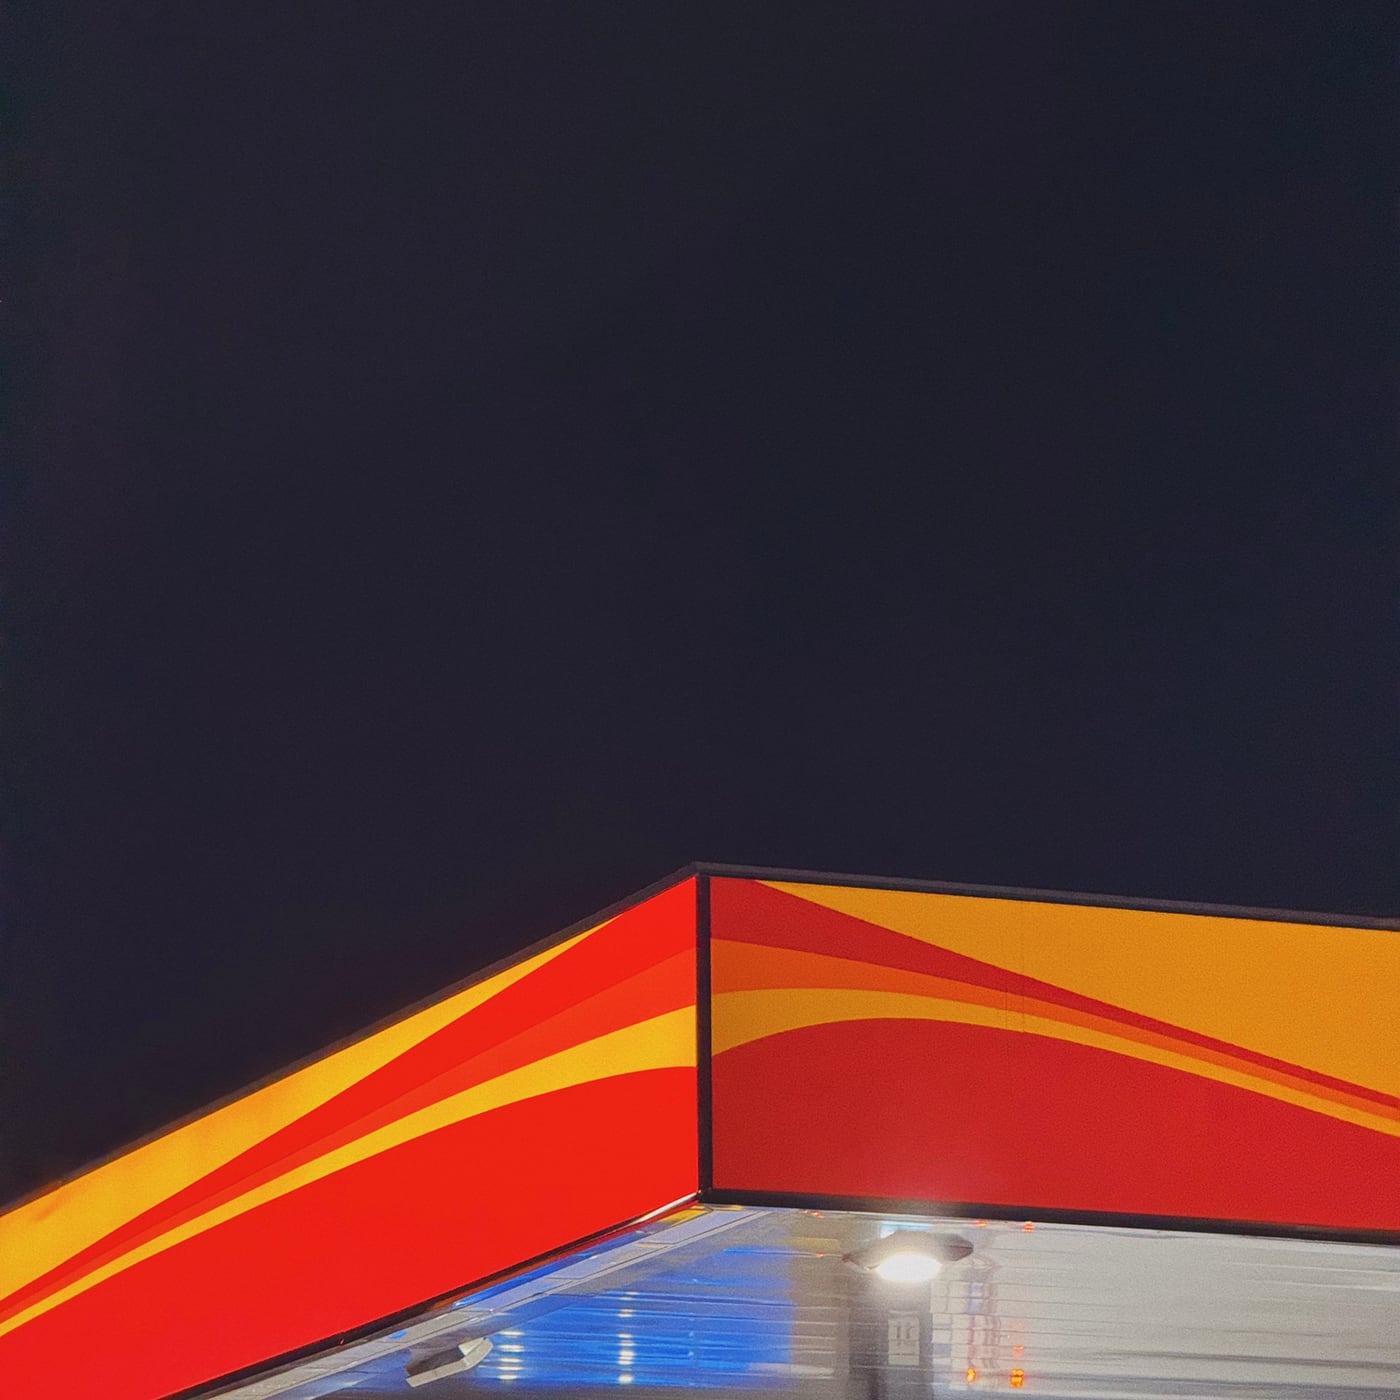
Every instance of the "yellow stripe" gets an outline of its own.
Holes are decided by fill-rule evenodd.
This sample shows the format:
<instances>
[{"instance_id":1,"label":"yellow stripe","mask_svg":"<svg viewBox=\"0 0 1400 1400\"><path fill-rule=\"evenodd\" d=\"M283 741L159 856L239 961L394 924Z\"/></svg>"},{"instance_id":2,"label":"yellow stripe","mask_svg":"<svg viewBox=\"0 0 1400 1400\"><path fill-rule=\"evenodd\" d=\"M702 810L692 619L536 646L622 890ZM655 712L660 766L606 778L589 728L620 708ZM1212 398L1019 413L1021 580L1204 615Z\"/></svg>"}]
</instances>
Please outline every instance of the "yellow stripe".
<instances>
[{"instance_id":1,"label":"yellow stripe","mask_svg":"<svg viewBox=\"0 0 1400 1400\"><path fill-rule=\"evenodd\" d=\"M598 931L602 924L546 951L133 1150L0 1217L0 1300L313 1110Z\"/></svg>"},{"instance_id":2,"label":"yellow stripe","mask_svg":"<svg viewBox=\"0 0 1400 1400\"><path fill-rule=\"evenodd\" d=\"M1259 920L912 892L776 883L771 888L935 945L1348 1082L1400 1096L1400 932Z\"/></svg>"},{"instance_id":3,"label":"yellow stripe","mask_svg":"<svg viewBox=\"0 0 1400 1400\"><path fill-rule=\"evenodd\" d=\"M323 1156L128 1251L0 1325L0 1337L138 1263L247 1212L404 1143L507 1104L603 1078L642 1070L695 1066L695 1024L693 1007L685 1007L604 1035L502 1075L421 1110Z\"/></svg>"},{"instance_id":4,"label":"yellow stripe","mask_svg":"<svg viewBox=\"0 0 1400 1400\"><path fill-rule=\"evenodd\" d=\"M913 1019L1006 1029L1009 1023L1006 1011L954 1000L899 993L800 988L721 993L714 998L712 1041L715 1054L782 1032L817 1025L878 1019ZM1016 1031L1096 1048L1240 1088L1399 1138L1400 1122L1238 1070L1201 1061L1189 1054L1149 1045L1110 1033L1033 1014L1016 1014L1011 1025Z\"/></svg>"}]
</instances>

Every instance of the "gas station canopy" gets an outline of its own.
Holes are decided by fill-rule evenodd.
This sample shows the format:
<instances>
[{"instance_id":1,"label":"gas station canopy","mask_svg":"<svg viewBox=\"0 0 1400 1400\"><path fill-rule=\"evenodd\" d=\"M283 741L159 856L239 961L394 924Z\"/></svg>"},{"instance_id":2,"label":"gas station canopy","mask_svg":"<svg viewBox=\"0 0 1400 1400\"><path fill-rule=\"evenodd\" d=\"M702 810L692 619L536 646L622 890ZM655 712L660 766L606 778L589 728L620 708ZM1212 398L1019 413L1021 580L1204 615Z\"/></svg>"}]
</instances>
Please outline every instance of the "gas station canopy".
<instances>
[{"instance_id":1,"label":"gas station canopy","mask_svg":"<svg viewBox=\"0 0 1400 1400\"><path fill-rule=\"evenodd\" d=\"M641 1394L891 1396L1010 1391L1065 1397L1394 1396L1400 1353L1400 933L1385 923L698 866L475 980L0 1215L0 1394L139 1400L195 1393L263 1397L575 1393L613 1385Z\"/></svg>"}]
</instances>

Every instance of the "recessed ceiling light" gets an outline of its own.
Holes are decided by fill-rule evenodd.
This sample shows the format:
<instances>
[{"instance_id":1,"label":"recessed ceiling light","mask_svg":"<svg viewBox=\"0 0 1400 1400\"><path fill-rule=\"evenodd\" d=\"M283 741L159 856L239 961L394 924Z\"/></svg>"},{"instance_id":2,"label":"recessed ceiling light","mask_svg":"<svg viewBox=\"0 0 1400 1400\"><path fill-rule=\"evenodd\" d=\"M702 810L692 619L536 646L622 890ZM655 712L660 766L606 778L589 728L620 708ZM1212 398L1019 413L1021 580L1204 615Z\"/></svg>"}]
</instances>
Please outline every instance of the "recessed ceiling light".
<instances>
[{"instance_id":1,"label":"recessed ceiling light","mask_svg":"<svg viewBox=\"0 0 1400 1400\"><path fill-rule=\"evenodd\" d=\"M930 1281L942 1270L942 1261L930 1254L914 1251L902 1251L889 1255L874 1266L872 1272L883 1280L895 1283L921 1283Z\"/></svg>"},{"instance_id":2,"label":"recessed ceiling light","mask_svg":"<svg viewBox=\"0 0 1400 1400\"><path fill-rule=\"evenodd\" d=\"M959 1237L911 1230L899 1230L865 1247L844 1256L845 1262L891 1284L921 1284L930 1282L945 1265L965 1258L973 1252L971 1244Z\"/></svg>"}]
</instances>

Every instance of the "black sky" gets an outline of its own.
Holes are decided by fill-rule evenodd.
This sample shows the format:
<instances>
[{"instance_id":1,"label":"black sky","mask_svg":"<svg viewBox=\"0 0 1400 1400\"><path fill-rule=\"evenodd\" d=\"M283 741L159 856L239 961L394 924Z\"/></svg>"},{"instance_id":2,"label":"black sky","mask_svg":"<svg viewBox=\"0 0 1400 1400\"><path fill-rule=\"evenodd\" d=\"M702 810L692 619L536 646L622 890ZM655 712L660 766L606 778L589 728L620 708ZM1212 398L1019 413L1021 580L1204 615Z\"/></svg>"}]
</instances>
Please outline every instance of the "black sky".
<instances>
[{"instance_id":1,"label":"black sky","mask_svg":"<svg viewBox=\"0 0 1400 1400\"><path fill-rule=\"evenodd\" d=\"M13 1195L348 1032L694 858L1355 913L1397 911L1395 8L1392 4L963 5L143 5L21 11L7 104L12 179L10 413L12 892L0 1007L0 1198Z\"/></svg>"}]
</instances>

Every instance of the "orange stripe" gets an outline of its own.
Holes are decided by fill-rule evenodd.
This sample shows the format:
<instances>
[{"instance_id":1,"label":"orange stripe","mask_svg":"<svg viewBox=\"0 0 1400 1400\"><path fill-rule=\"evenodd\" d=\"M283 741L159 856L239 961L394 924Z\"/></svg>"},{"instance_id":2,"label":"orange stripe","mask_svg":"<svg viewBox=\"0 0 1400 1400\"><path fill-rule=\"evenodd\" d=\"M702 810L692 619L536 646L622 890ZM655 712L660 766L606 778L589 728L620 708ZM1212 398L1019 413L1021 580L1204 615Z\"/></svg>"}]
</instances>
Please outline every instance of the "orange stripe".
<instances>
[{"instance_id":1,"label":"orange stripe","mask_svg":"<svg viewBox=\"0 0 1400 1400\"><path fill-rule=\"evenodd\" d=\"M1018 993L1006 994L957 981L820 954L718 939L713 943L715 993L761 989L814 988L912 993L1003 1010L1006 1029L1017 1029L1016 1019L1027 1011L1041 1017L1109 1034L1255 1077L1357 1110L1377 1114L1400 1123L1400 1109L1316 1080L1305 1072L1292 1075L1287 1069L1263 1064L1247 1054L1232 1054L1229 1049L1204 1046L1189 1036L1177 1037L1140 1026L1127 1013L1123 1019L1084 1011Z\"/></svg>"},{"instance_id":2,"label":"orange stripe","mask_svg":"<svg viewBox=\"0 0 1400 1400\"><path fill-rule=\"evenodd\" d=\"M844 958L769 945L715 938L712 944L713 968L713 990L717 993L765 988L800 987L844 988L900 992L920 987L935 995L949 989L959 989L971 999L989 1006L1009 1007L1009 994L992 988L980 988L961 980L861 960Z\"/></svg>"}]
</instances>

